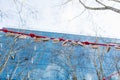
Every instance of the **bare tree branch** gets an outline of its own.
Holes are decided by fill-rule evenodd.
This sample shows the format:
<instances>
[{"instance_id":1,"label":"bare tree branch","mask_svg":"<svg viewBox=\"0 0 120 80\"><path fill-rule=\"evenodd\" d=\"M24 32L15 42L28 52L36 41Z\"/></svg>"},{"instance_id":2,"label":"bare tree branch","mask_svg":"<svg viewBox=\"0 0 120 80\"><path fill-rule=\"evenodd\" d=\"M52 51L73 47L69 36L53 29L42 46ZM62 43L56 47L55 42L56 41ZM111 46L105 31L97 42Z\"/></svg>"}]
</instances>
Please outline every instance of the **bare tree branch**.
<instances>
[{"instance_id":1,"label":"bare tree branch","mask_svg":"<svg viewBox=\"0 0 120 80\"><path fill-rule=\"evenodd\" d=\"M99 1L100 0L95 0L97 3L103 6L107 6L106 5Z\"/></svg>"},{"instance_id":2,"label":"bare tree branch","mask_svg":"<svg viewBox=\"0 0 120 80\"><path fill-rule=\"evenodd\" d=\"M80 0L79 0L80 4L82 4L86 9L93 10L110 10L120 14L120 9L115 8L111 6L106 5L103 3L97 0L94 0L102 6L104 7L93 7L85 5L85 3Z\"/></svg>"},{"instance_id":3,"label":"bare tree branch","mask_svg":"<svg viewBox=\"0 0 120 80\"><path fill-rule=\"evenodd\" d=\"M105 7L91 7L86 5L80 0L79 1L86 9L95 10L106 10L107 9L106 5Z\"/></svg>"},{"instance_id":4,"label":"bare tree branch","mask_svg":"<svg viewBox=\"0 0 120 80\"><path fill-rule=\"evenodd\" d=\"M16 39L17 40L15 37L13 44L12 43L11 48L6 57L4 62L3 63L0 67L0 73L2 73L2 72L6 66L9 60L10 56L12 53L14 49L14 47L16 43Z\"/></svg>"},{"instance_id":5,"label":"bare tree branch","mask_svg":"<svg viewBox=\"0 0 120 80\"><path fill-rule=\"evenodd\" d=\"M120 0L110 0L108 1L113 1L119 3L120 3Z\"/></svg>"}]
</instances>

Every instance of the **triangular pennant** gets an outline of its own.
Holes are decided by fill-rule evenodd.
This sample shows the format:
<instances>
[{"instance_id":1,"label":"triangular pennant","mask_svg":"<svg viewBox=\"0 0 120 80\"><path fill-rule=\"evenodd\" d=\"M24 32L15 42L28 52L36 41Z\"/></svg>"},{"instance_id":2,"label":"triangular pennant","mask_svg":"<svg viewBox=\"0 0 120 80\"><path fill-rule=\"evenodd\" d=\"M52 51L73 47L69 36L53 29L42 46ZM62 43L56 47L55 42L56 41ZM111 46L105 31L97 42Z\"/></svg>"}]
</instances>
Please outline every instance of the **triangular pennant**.
<instances>
[{"instance_id":1,"label":"triangular pennant","mask_svg":"<svg viewBox=\"0 0 120 80\"><path fill-rule=\"evenodd\" d=\"M77 41L78 45L85 47L85 44L81 43L82 42L78 42Z\"/></svg>"},{"instance_id":2,"label":"triangular pennant","mask_svg":"<svg viewBox=\"0 0 120 80\"><path fill-rule=\"evenodd\" d=\"M41 38L38 38L34 37L34 42L40 42L41 40Z\"/></svg>"},{"instance_id":3,"label":"triangular pennant","mask_svg":"<svg viewBox=\"0 0 120 80\"><path fill-rule=\"evenodd\" d=\"M117 50L120 50L120 46L115 46L116 51Z\"/></svg>"},{"instance_id":4,"label":"triangular pennant","mask_svg":"<svg viewBox=\"0 0 120 80\"><path fill-rule=\"evenodd\" d=\"M91 48L94 49L98 49L99 47L99 45L91 45Z\"/></svg>"},{"instance_id":5,"label":"triangular pennant","mask_svg":"<svg viewBox=\"0 0 120 80\"><path fill-rule=\"evenodd\" d=\"M9 37L15 37L16 34L12 33L6 33L6 36Z\"/></svg>"},{"instance_id":6,"label":"triangular pennant","mask_svg":"<svg viewBox=\"0 0 120 80\"><path fill-rule=\"evenodd\" d=\"M50 38L42 38L42 41L45 42L50 40Z\"/></svg>"},{"instance_id":7,"label":"triangular pennant","mask_svg":"<svg viewBox=\"0 0 120 80\"><path fill-rule=\"evenodd\" d=\"M75 46L75 45L79 44L75 41L71 41L71 45Z\"/></svg>"},{"instance_id":8,"label":"triangular pennant","mask_svg":"<svg viewBox=\"0 0 120 80\"><path fill-rule=\"evenodd\" d=\"M53 43L57 43L61 40L58 39L53 39Z\"/></svg>"},{"instance_id":9,"label":"triangular pennant","mask_svg":"<svg viewBox=\"0 0 120 80\"><path fill-rule=\"evenodd\" d=\"M111 48L108 44L106 47L106 52L109 52Z\"/></svg>"},{"instance_id":10,"label":"triangular pennant","mask_svg":"<svg viewBox=\"0 0 120 80\"><path fill-rule=\"evenodd\" d=\"M64 40L66 41L63 41L62 46L68 46L67 41L68 43L68 40Z\"/></svg>"},{"instance_id":11,"label":"triangular pennant","mask_svg":"<svg viewBox=\"0 0 120 80\"><path fill-rule=\"evenodd\" d=\"M26 35L19 35L18 38L23 39L25 39L29 37Z\"/></svg>"}]
</instances>

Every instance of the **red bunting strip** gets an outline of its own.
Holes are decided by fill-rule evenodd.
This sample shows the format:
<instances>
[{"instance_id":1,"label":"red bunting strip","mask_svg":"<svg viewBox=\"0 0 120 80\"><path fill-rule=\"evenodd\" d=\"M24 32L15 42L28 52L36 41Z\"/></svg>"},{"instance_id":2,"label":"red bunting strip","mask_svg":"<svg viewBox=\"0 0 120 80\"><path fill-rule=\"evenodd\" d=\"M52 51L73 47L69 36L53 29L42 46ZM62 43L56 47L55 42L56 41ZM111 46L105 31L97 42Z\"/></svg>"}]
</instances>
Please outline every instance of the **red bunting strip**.
<instances>
[{"instance_id":1,"label":"red bunting strip","mask_svg":"<svg viewBox=\"0 0 120 80\"><path fill-rule=\"evenodd\" d=\"M114 76L119 74L120 72L115 72L117 73L114 73L107 77L102 79L103 80L110 80L110 78Z\"/></svg>"},{"instance_id":2,"label":"red bunting strip","mask_svg":"<svg viewBox=\"0 0 120 80\"><path fill-rule=\"evenodd\" d=\"M47 38L49 37L43 36L39 36L35 34L32 33L28 34L20 32L17 32L3 28L4 29L0 29L0 31L2 31L6 33L11 33L24 35L28 36L32 38L36 37L37 38ZM107 46L116 46L116 44L109 44L97 43L86 41L80 43L83 43L81 44L88 45L94 45ZM67 40L68 42L72 42L74 40L70 40L62 38L56 38L60 40L58 41L63 41L63 42ZM55 38L50 38L52 40L57 39ZM77 42L77 43L81 41L75 41L73 42ZM117 46L120 47L120 45Z\"/></svg>"}]
</instances>

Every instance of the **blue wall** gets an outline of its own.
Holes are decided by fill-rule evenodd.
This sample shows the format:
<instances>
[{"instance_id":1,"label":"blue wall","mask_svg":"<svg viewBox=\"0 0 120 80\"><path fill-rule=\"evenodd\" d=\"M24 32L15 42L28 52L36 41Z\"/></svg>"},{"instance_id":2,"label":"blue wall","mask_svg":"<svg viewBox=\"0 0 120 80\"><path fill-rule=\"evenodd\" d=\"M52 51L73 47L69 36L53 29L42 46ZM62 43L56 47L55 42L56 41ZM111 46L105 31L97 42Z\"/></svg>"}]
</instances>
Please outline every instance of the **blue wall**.
<instances>
[{"instance_id":1,"label":"blue wall","mask_svg":"<svg viewBox=\"0 0 120 80\"><path fill-rule=\"evenodd\" d=\"M0 74L0 77L3 78L13 77L11 78L14 79L20 80L24 78L26 79L39 80L71 80L71 73L74 71L65 63L69 63L67 58L70 54L70 59L72 67L74 67L75 71L77 75L78 80L87 79L89 79L87 77L91 76L92 78L92 80L97 80L97 77L95 67L94 67L92 59L95 58L98 66L98 70L100 67L98 58L98 50L92 49L91 46L81 47L83 46L71 46L63 47L61 42L55 44L51 41L45 42L33 42L35 41L31 38L23 39L17 39L16 43L14 43L14 38L12 37L6 37L5 34L6 33L0 32L0 65L2 65L5 61L6 57L9 53L11 49L11 45L13 47L12 52L10 55L9 60L7 63L6 67L4 69ZM119 51L116 51L114 47L113 46L109 52L105 52L104 49L106 48L101 46L100 49L100 56L104 51L103 61L103 65L102 65L104 72L104 77L108 76L114 72L116 71L115 65L114 64L114 60L117 54L118 59L119 57ZM11 29L9 30L19 31L27 33L34 33L37 35L47 36L49 37L62 38L74 40L87 41L95 42L96 41L96 37L88 36L77 35L67 34L54 33L48 32L39 31L21 30L15 29ZM117 39L105 38L98 37L98 43L104 43L115 42L119 43L119 40ZM33 63L32 61L33 58ZM119 66L119 61L118 64ZM13 58L14 56L14 60Z\"/></svg>"}]
</instances>

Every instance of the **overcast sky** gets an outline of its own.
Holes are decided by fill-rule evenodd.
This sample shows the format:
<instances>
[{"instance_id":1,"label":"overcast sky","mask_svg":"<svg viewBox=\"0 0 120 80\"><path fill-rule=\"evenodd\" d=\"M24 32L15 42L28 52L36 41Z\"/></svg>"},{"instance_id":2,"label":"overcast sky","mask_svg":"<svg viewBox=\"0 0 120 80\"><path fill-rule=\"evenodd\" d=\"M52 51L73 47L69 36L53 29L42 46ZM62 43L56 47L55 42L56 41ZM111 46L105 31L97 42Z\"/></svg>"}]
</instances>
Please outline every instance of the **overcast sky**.
<instances>
[{"instance_id":1,"label":"overcast sky","mask_svg":"<svg viewBox=\"0 0 120 80\"><path fill-rule=\"evenodd\" d=\"M109 37L120 38L120 33L119 29L120 25L120 14L111 11L105 10L107 11L92 11L84 9L84 7L83 6L79 4L78 0L73 0L73 1L66 4L62 4L66 1L60 0L19 0L22 4L23 2L23 6L22 10L21 15L23 21L21 24L20 20L21 21L19 17L18 12L21 8L21 4L20 6L16 1L17 5L12 1L14 0L0 0L0 8L4 14L2 14L2 18L0 19L0 27L6 27L21 28L34 30L45 31L54 32L65 33L82 35L86 35L91 36L89 35L96 36ZM18 9L18 11L17 10L15 9Z\"/></svg>"}]
</instances>

